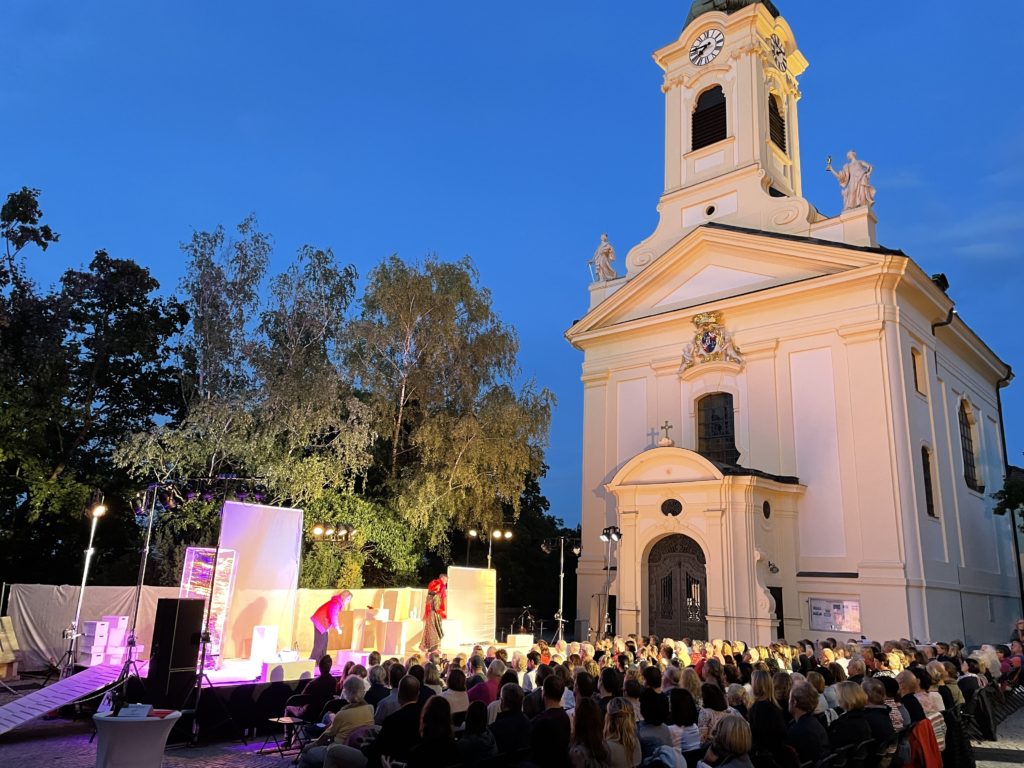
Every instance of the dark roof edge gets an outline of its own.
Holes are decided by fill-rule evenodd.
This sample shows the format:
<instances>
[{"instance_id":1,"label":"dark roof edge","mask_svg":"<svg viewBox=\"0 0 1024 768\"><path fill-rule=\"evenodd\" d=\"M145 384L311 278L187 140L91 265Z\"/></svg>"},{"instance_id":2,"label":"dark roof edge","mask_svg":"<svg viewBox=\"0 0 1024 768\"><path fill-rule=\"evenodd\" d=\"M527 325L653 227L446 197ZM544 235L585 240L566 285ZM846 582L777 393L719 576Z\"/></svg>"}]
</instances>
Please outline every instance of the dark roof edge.
<instances>
[{"instance_id":1,"label":"dark roof edge","mask_svg":"<svg viewBox=\"0 0 1024 768\"><path fill-rule=\"evenodd\" d=\"M840 242L805 236L781 233L715 222L707 222L699 226L714 229L719 229L747 234L764 236L778 239L857 251L904 257L909 258L904 252L898 249L891 249L881 246L865 246L853 245Z\"/></svg>"},{"instance_id":2,"label":"dark roof edge","mask_svg":"<svg viewBox=\"0 0 1024 768\"><path fill-rule=\"evenodd\" d=\"M798 477L777 475L760 470L745 467L738 465L726 464L710 460L713 465L726 476L748 476L757 477L774 481L782 484L795 485L800 485Z\"/></svg>"}]
</instances>

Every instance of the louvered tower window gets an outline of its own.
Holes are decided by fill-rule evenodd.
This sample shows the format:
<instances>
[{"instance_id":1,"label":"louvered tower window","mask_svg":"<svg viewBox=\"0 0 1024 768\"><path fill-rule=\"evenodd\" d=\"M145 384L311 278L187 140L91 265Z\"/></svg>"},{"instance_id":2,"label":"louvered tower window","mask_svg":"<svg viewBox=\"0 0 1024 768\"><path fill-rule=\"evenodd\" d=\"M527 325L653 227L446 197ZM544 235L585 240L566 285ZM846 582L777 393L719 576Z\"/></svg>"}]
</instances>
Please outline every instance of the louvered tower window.
<instances>
[{"instance_id":1,"label":"louvered tower window","mask_svg":"<svg viewBox=\"0 0 1024 768\"><path fill-rule=\"evenodd\" d=\"M979 482L976 464L976 454L974 445L973 420L966 401L962 399L959 410L959 423L964 471L964 478L968 487L978 492L983 492L984 488Z\"/></svg>"},{"instance_id":2,"label":"louvered tower window","mask_svg":"<svg viewBox=\"0 0 1024 768\"><path fill-rule=\"evenodd\" d=\"M703 397L697 402L698 420L698 453L713 461L726 464L737 464L740 455L735 444L735 434L733 400L732 395L727 393L713 393Z\"/></svg>"},{"instance_id":3,"label":"louvered tower window","mask_svg":"<svg viewBox=\"0 0 1024 768\"><path fill-rule=\"evenodd\" d=\"M776 94L772 93L769 96L769 128L771 141L780 149L784 152L787 152L786 137L786 130L785 119L780 101Z\"/></svg>"},{"instance_id":4,"label":"louvered tower window","mask_svg":"<svg viewBox=\"0 0 1024 768\"><path fill-rule=\"evenodd\" d=\"M697 150L723 140L727 137L726 102L723 90L720 86L714 86L699 95L692 119L692 150Z\"/></svg>"}]
</instances>

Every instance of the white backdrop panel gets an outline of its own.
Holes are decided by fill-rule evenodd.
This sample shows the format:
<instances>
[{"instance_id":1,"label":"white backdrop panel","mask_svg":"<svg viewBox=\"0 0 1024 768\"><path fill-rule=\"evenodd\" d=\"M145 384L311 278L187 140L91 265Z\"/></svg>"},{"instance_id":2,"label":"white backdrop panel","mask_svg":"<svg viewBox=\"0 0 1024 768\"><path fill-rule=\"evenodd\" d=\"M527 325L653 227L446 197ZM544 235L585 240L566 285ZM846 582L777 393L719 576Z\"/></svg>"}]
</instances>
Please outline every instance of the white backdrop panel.
<instances>
[{"instance_id":1,"label":"white backdrop panel","mask_svg":"<svg viewBox=\"0 0 1024 768\"><path fill-rule=\"evenodd\" d=\"M303 510L266 506L230 501L224 503L220 547L237 551L235 584L227 619L222 649L222 658L249 658L253 627L257 625L275 625L279 627L279 645L283 648L291 648L301 551Z\"/></svg>"},{"instance_id":2,"label":"white backdrop panel","mask_svg":"<svg viewBox=\"0 0 1024 768\"><path fill-rule=\"evenodd\" d=\"M496 636L496 571L492 569L449 567L448 572L448 595L447 616L449 620L461 623L462 637L457 639L446 636L443 645L458 644L492 643Z\"/></svg>"}]
</instances>

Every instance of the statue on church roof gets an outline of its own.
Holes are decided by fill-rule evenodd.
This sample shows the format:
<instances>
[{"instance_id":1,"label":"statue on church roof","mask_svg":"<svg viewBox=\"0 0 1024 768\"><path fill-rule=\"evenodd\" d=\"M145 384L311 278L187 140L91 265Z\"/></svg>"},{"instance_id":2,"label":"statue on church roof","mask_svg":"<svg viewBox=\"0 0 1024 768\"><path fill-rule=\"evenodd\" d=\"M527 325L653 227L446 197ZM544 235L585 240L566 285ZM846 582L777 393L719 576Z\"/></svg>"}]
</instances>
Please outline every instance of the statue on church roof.
<instances>
[{"instance_id":1,"label":"statue on church roof","mask_svg":"<svg viewBox=\"0 0 1024 768\"><path fill-rule=\"evenodd\" d=\"M615 259L615 253L614 249L608 240L607 234L602 234L600 243L592 259L589 263L593 268L593 274L595 281L601 282L616 279L617 275L612 263Z\"/></svg>"},{"instance_id":2,"label":"statue on church roof","mask_svg":"<svg viewBox=\"0 0 1024 768\"><path fill-rule=\"evenodd\" d=\"M857 158L856 153L852 150L847 153L848 163L838 172L832 167L830 155L827 161L826 170L835 176L841 187L844 204L844 211L874 204L875 190L870 183L870 176L873 170L873 166Z\"/></svg>"},{"instance_id":3,"label":"statue on church roof","mask_svg":"<svg viewBox=\"0 0 1024 768\"><path fill-rule=\"evenodd\" d=\"M691 7L685 23L684 28L697 18L705 13L719 11L731 14L748 6L760 3L766 7L773 17L778 18L781 14L770 0L694 0Z\"/></svg>"}]
</instances>

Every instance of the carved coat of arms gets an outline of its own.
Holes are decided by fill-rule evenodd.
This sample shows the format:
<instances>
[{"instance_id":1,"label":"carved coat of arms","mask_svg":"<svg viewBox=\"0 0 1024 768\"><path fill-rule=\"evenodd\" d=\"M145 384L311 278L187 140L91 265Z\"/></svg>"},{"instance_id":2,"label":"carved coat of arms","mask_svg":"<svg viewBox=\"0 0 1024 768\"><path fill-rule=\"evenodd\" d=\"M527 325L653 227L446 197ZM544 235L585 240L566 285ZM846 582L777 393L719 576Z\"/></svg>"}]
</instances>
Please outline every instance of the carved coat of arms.
<instances>
[{"instance_id":1,"label":"carved coat of arms","mask_svg":"<svg viewBox=\"0 0 1024 768\"><path fill-rule=\"evenodd\" d=\"M681 373L699 364L715 361L722 361L743 364L740 351L734 344L730 333L721 325L719 312L710 312L696 315L693 320L696 331L692 341L683 348Z\"/></svg>"}]
</instances>

